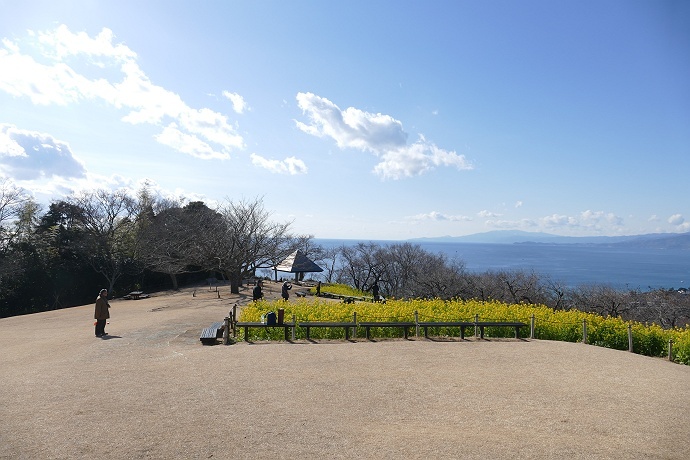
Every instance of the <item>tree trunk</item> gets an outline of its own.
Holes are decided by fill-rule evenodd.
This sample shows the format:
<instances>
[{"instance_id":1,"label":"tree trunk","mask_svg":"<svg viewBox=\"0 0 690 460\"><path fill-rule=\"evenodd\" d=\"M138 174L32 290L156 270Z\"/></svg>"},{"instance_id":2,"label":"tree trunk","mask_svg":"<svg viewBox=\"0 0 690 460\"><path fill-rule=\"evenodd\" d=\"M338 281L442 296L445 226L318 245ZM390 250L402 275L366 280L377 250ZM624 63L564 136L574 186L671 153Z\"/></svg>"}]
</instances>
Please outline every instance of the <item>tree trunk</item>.
<instances>
[{"instance_id":1,"label":"tree trunk","mask_svg":"<svg viewBox=\"0 0 690 460\"><path fill-rule=\"evenodd\" d=\"M239 294L239 288L241 284L241 270L234 270L231 272L227 273L227 276L230 281L231 293L235 294Z\"/></svg>"},{"instance_id":2,"label":"tree trunk","mask_svg":"<svg viewBox=\"0 0 690 460\"><path fill-rule=\"evenodd\" d=\"M173 289L176 291L180 290L179 289L178 284L175 273L170 273L171 280L173 285Z\"/></svg>"}]
</instances>

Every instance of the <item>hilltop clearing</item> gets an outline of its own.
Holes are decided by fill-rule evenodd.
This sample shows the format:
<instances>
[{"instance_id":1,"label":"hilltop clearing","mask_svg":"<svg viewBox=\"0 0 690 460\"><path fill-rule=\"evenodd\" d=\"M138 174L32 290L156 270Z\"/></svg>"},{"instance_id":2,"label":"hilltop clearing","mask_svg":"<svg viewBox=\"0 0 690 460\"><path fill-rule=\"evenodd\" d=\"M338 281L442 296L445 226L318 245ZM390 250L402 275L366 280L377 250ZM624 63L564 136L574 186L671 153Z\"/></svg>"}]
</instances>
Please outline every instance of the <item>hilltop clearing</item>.
<instances>
[{"instance_id":1,"label":"hilltop clearing","mask_svg":"<svg viewBox=\"0 0 690 460\"><path fill-rule=\"evenodd\" d=\"M0 319L0 458L328 458L557 458L684 459L690 456L687 428L690 417L690 367L625 352L579 344L533 340L474 340L446 342L425 340L282 342L202 346L198 337L202 328L225 317L233 305L246 303L252 292L249 287L234 296L222 285L219 294L208 286L161 294L142 300L113 300L107 340L94 338L93 305ZM277 298L279 284L267 283L268 298Z\"/></svg>"}]
</instances>

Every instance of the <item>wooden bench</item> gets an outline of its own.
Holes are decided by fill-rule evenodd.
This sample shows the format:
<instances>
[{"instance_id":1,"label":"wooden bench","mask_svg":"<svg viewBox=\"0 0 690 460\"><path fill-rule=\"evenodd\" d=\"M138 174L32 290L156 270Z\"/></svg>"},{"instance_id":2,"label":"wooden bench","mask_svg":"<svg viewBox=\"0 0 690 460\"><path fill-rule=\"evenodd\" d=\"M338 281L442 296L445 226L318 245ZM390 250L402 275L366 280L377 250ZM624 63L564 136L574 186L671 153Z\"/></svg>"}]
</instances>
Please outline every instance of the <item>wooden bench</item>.
<instances>
[{"instance_id":1,"label":"wooden bench","mask_svg":"<svg viewBox=\"0 0 690 460\"><path fill-rule=\"evenodd\" d=\"M417 324L414 322L361 322L357 325L365 328L366 335L366 339L370 340L370 329L379 327L382 328L389 327L393 327L402 328L404 332L404 338L407 339L408 337L408 329L415 326Z\"/></svg>"},{"instance_id":2,"label":"wooden bench","mask_svg":"<svg viewBox=\"0 0 690 460\"><path fill-rule=\"evenodd\" d=\"M463 340L464 338L464 331L466 327L474 326L476 324L474 322L454 321L448 321L444 322L420 322L416 325L424 329L424 337L428 339L428 328L439 327L460 327L460 335Z\"/></svg>"},{"instance_id":3,"label":"wooden bench","mask_svg":"<svg viewBox=\"0 0 690 460\"><path fill-rule=\"evenodd\" d=\"M349 340L350 328L354 328L357 327L357 323L353 322L300 322L298 326L305 328L306 332L306 339L310 341L310 328L314 327L319 328L337 328L342 327L345 331L345 340Z\"/></svg>"},{"instance_id":4,"label":"wooden bench","mask_svg":"<svg viewBox=\"0 0 690 460\"><path fill-rule=\"evenodd\" d=\"M295 322L279 324L268 324L260 322L235 322L235 331L237 331L237 328L244 328L244 340L249 342L249 334L248 332L249 328L265 328L272 327L284 328L284 336L286 341L290 340L289 331L291 329L294 335Z\"/></svg>"},{"instance_id":5,"label":"wooden bench","mask_svg":"<svg viewBox=\"0 0 690 460\"><path fill-rule=\"evenodd\" d=\"M476 326L479 326L480 330L480 338L483 339L484 337L484 327L511 327L515 328L515 338L518 339L520 338L520 328L528 325L521 322L490 322L482 322L472 323ZM461 326L461 334L463 328Z\"/></svg>"},{"instance_id":6,"label":"wooden bench","mask_svg":"<svg viewBox=\"0 0 690 460\"><path fill-rule=\"evenodd\" d=\"M138 300L141 298L146 298L149 296L145 294L144 295L143 291L133 291L124 296L125 299Z\"/></svg>"},{"instance_id":7,"label":"wooden bench","mask_svg":"<svg viewBox=\"0 0 690 460\"><path fill-rule=\"evenodd\" d=\"M480 338L484 339L484 331L485 327L510 327L515 328L515 338L520 338L519 331L521 327L526 327L527 324L519 322L474 322L452 321L448 322L419 322L417 325L424 328L424 334L425 338L428 338L428 328L435 327L460 327L460 338L465 339L465 329L468 327L479 327L480 334Z\"/></svg>"},{"instance_id":8,"label":"wooden bench","mask_svg":"<svg viewBox=\"0 0 690 460\"><path fill-rule=\"evenodd\" d=\"M460 335L461 339L465 339L465 329L468 327L478 327L480 332L480 338L484 339L484 331L486 327L510 327L515 328L515 338L520 338L520 328L528 325L520 322L466 322L460 321L456 322L452 321L450 322L419 322L417 325L424 328L424 334L427 339L428 337L428 328L437 327L460 327Z\"/></svg>"},{"instance_id":9,"label":"wooden bench","mask_svg":"<svg viewBox=\"0 0 690 460\"><path fill-rule=\"evenodd\" d=\"M217 343L217 339L223 337L224 327L224 322L215 322L210 326L203 329L200 336L200 341L205 345L212 345Z\"/></svg>"}]
</instances>

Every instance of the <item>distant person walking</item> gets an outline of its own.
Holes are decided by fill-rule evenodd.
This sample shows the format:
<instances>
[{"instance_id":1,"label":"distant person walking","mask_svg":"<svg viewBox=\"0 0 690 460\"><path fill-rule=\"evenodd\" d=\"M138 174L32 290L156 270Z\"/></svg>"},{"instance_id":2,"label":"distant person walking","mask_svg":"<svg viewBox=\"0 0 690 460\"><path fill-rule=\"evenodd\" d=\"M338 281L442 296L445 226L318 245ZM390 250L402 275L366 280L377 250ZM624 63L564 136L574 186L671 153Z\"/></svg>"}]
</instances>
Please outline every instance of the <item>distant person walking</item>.
<instances>
[{"instance_id":1,"label":"distant person walking","mask_svg":"<svg viewBox=\"0 0 690 460\"><path fill-rule=\"evenodd\" d=\"M318 298L321 294L321 281L318 281L316 288L316 295Z\"/></svg>"},{"instance_id":2,"label":"distant person walking","mask_svg":"<svg viewBox=\"0 0 690 460\"><path fill-rule=\"evenodd\" d=\"M95 332L95 337L101 337L108 334L105 331L106 322L109 317L110 319L109 310L110 306L107 297L109 292L105 289L102 289L100 292L95 304L95 311L94 318L96 319Z\"/></svg>"},{"instance_id":3,"label":"distant person walking","mask_svg":"<svg viewBox=\"0 0 690 460\"><path fill-rule=\"evenodd\" d=\"M372 291L374 303L375 302L379 301L379 286L377 282L375 281L372 287Z\"/></svg>"},{"instance_id":4,"label":"distant person walking","mask_svg":"<svg viewBox=\"0 0 690 460\"><path fill-rule=\"evenodd\" d=\"M256 286L253 290L253 300L256 301L261 300L264 296L262 290L262 282L261 280L257 280Z\"/></svg>"},{"instance_id":5,"label":"distant person walking","mask_svg":"<svg viewBox=\"0 0 690 460\"><path fill-rule=\"evenodd\" d=\"M282 286L281 293L282 298L287 301L289 298L289 291L292 287L292 285L287 281L285 281Z\"/></svg>"}]
</instances>

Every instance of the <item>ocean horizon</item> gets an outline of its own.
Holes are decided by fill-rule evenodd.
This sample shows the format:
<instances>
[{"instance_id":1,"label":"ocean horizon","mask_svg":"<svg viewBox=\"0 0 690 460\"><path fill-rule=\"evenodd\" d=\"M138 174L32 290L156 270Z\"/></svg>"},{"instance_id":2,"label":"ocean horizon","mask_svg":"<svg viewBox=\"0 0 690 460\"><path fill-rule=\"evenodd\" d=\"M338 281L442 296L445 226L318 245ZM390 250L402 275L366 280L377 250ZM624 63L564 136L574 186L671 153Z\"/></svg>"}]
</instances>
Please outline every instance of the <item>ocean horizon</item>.
<instances>
[{"instance_id":1,"label":"ocean horizon","mask_svg":"<svg viewBox=\"0 0 690 460\"><path fill-rule=\"evenodd\" d=\"M458 259L464 262L467 271L474 273L503 270L520 270L533 271L572 288L585 285L604 284L620 290L635 289L641 290L690 288L690 250L617 247L611 245L545 244L456 243L414 241L410 243L430 252L443 254L449 259ZM353 246L361 242L367 243L372 242L383 245L406 243L402 241L317 239L313 242L326 247Z\"/></svg>"}]
</instances>

